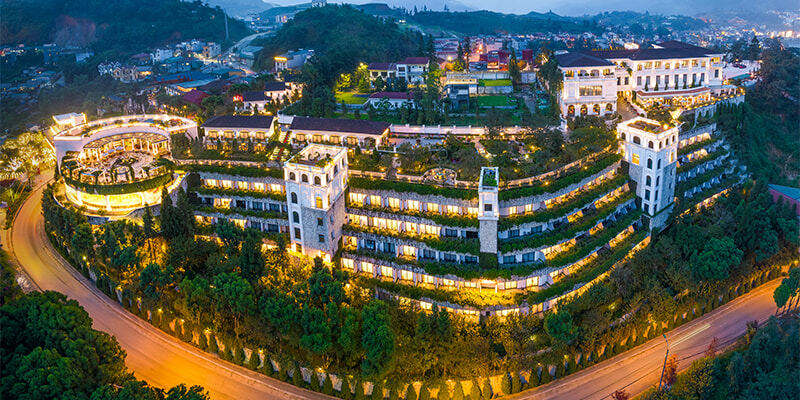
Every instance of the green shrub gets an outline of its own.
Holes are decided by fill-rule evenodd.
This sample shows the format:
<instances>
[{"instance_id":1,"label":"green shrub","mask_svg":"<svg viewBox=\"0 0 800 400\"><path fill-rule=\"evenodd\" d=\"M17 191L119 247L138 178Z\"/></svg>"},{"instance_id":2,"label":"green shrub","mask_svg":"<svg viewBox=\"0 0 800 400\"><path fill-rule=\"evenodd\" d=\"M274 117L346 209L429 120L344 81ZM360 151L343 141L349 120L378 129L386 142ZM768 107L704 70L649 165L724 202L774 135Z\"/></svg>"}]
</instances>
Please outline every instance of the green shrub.
<instances>
[{"instance_id":1,"label":"green shrub","mask_svg":"<svg viewBox=\"0 0 800 400\"><path fill-rule=\"evenodd\" d=\"M357 381L359 382L355 382L355 397L354 395L355 400L366 400L366 395L365 395L363 382Z\"/></svg>"},{"instance_id":2,"label":"green shrub","mask_svg":"<svg viewBox=\"0 0 800 400\"><path fill-rule=\"evenodd\" d=\"M303 387L305 382L304 381L302 376L302 372L298 364L296 362L294 365L292 377L292 384L295 386L299 387Z\"/></svg>"},{"instance_id":3,"label":"green shrub","mask_svg":"<svg viewBox=\"0 0 800 400\"><path fill-rule=\"evenodd\" d=\"M254 350L252 350L250 354L250 356L247 363L247 367L252 370L257 370L259 366L260 362L260 358L258 352Z\"/></svg>"},{"instance_id":4,"label":"green shrub","mask_svg":"<svg viewBox=\"0 0 800 400\"><path fill-rule=\"evenodd\" d=\"M478 195L477 190L473 190L443 187L427 184L420 184L397 181L385 180L381 180L359 177L352 177L347 181L350 187L369 190L382 190L398 192L411 192L423 195L436 195L451 198L467 200L477 199Z\"/></svg>"},{"instance_id":5,"label":"green shrub","mask_svg":"<svg viewBox=\"0 0 800 400\"><path fill-rule=\"evenodd\" d=\"M517 188L501 190L498 194L500 200L507 200L538 195L546 193L555 193L571 185L576 184L587 178L600 172L617 162L621 159L621 155L613 153L597 159L591 166L584 170L582 167L576 167L570 170L563 176L555 180L550 184L541 183L536 185L528 186Z\"/></svg>"},{"instance_id":6,"label":"green shrub","mask_svg":"<svg viewBox=\"0 0 800 400\"><path fill-rule=\"evenodd\" d=\"M540 385L543 385L548 383L552 381L552 377L549 370L549 366L544 366L541 373Z\"/></svg>"},{"instance_id":7,"label":"green shrub","mask_svg":"<svg viewBox=\"0 0 800 400\"><path fill-rule=\"evenodd\" d=\"M259 370L259 371L265 375L269 376L273 376L274 372L272 364L269 355L265 354L264 356L264 360L263 364Z\"/></svg>"},{"instance_id":8,"label":"green shrub","mask_svg":"<svg viewBox=\"0 0 800 400\"><path fill-rule=\"evenodd\" d=\"M210 352L215 354L219 353L219 347L215 336L213 333L209 335L209 350Z\"/></svg>"},{"instance_id":9,"label":"green shrub","mask_svg":"<svg viewBox=\"0 0 800 400\"><path fill-rule=\"evenodd\" d=\"M428 384L424 381L423 381L420 388L418 396L418 400L431 400L430 390L428 388Z\"/></svg>"}]
</instances>

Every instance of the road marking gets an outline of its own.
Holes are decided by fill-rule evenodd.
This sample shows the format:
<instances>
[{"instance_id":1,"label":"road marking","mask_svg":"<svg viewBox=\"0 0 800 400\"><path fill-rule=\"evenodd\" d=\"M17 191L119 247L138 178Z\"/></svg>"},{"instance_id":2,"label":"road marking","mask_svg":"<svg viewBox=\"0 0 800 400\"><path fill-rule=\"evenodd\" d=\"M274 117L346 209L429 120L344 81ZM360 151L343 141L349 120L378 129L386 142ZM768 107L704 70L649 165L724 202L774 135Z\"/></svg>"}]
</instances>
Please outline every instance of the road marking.
<instances>
[{"instance_id":1,"label":"road marking","mask_svg":"<svg viewBox=\"0 0 800 400\"><path fill-rule=\"evenodd\" d=\"M711 327L710 323L705 323L690 333L685 335L672 344L676 346L685 341L699 334L703 331Z\"/></svg>"}]
</instances>

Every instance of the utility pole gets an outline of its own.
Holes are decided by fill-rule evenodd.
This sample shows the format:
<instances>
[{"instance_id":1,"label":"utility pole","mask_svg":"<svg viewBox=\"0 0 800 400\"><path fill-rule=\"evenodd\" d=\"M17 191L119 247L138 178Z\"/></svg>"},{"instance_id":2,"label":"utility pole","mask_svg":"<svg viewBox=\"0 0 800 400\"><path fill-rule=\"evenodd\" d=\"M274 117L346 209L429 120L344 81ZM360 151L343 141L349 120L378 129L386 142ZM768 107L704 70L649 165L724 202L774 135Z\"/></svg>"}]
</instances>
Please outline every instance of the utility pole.
<instances>
[{"instance_id":1,"label":"utility pole","mask_svg":"<svg viewBox=\"0 0 800 400\"><path fill-rule=\"evenodd\" d=\"M661 377L658 384L658 390L661 391L662 385L667 359L669 352L668 340L665 334L661 335L664 337L666 344L667 349L666 352L663 366L662 367Z\"/></svg>"}]
</instances>

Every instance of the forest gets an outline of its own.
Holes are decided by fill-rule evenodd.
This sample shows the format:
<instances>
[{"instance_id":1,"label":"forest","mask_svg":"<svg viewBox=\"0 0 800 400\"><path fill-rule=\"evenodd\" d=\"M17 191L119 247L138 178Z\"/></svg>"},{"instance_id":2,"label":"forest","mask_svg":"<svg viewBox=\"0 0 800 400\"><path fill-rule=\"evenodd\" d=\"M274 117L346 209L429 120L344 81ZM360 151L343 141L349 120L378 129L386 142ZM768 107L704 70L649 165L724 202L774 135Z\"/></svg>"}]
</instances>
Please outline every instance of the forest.
<instances>
[{"instance_id":1,"label":"forest","mask_svg":"<svg viewBox=\"0 0 800 400\"><path fill-rule=\"evenodd\" d=\"M0 336L0 372L0 393L4 398L27 399L46 399L51 398L109 400L135 399L148 400L209 400L208 396L201 386L188 387L181 385L165 390L149 386L146 382L136 379L125 365L125 352L113 337L105 333L92 329L92 321L87 312L74 300L69 300L61 293L50 291L40 293L22 294L15 282L3 280L3 290L0 309L0 324L6 334ZM5 278L8 265L4 256L0 261L3 265Z\"/></svg>"},{"instance_id":2,"label":"forest","mask_svg":"<svg viewBox=\"0 0 800 400\"><path fill-rule=\"evenodd\" d=\"M222 42L226 39L225 28L225 15L222 9L208 7L198 0L191 2L176 0L116 0L111 2L99 0L12 0L3 2L3 17L0 21L0 36L3 44L15 44L22 43L36 45L51 43L92 48L96 54L108 58L125 56L170 42L195 38L205 40ZM227 18L229 39L233 41L245 36L249 30L242 21Z\"/></svg>"}]
</instances>

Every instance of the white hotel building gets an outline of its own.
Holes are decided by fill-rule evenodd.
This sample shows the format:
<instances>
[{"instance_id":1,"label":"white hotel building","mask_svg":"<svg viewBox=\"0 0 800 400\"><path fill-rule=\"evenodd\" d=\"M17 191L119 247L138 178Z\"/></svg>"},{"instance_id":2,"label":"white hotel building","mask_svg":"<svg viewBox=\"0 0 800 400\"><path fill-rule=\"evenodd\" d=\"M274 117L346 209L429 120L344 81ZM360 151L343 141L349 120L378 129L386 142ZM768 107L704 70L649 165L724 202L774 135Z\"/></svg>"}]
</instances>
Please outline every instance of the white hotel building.
<instances>
[{"instance_id":1,"label":"white hotel building","mask_svg":"<svg viewBox=\"0 0 800 400\"><path fill-rule=\"evenodd\" d=\"M670 41L657 44L651 48L616 50L599 50L583 52L573 52L555 55L563 78L563 86L559 94L559 105L563 116L570 117L581 115L600 115L613 114L616 110L617 97L621 95L645 105L669 102L678 105L689 105L709 101L712 95L723 90L722 63L722 54L703 48L680 42Z\"/></svg>"}]
</instances>

